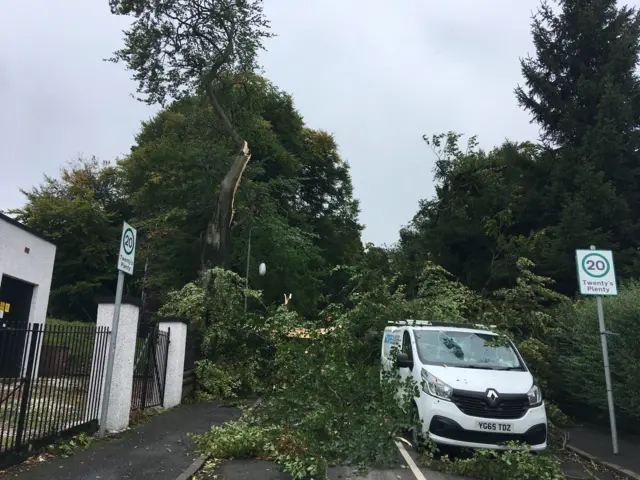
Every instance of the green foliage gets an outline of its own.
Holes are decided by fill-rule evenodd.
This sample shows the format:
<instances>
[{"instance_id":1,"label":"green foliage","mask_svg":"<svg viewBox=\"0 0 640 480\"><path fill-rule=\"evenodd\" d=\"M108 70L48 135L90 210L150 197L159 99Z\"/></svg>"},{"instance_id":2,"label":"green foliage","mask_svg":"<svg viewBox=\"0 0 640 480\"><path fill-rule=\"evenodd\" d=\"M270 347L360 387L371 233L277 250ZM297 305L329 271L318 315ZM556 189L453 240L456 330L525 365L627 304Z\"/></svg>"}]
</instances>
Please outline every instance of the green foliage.
<instances>
[{"instance_id":1,"label":"green foliage","mask_svg":"<svg viewBox=\"0 0 640 480\"><path fill-rule=\"evenodd\" d=\"M240 388L242 383L239 375L236 370L230 370L229 365L223 365L217 364L205 359L196 362L196 367L195 371L198 388L196 395L197 399L202 400L231 399L238 397L236 393Z\"/></svg>"},{"instance_id":2,"label":"green foliage","mask_svg":"<svg viewBox=\"0 0 640 480\"><path fill-rule=\"evenodd\" d=\"M480 479L503 480L560 480L565 478L561 471L559 461L551 455L547 454L534 455L524 446L513 442L509 444L515 449L501 452L484 449L475 450L471 458L458 459L454 461L444 456L439 463L434 463L430 456L423 457L423 463L451 473Z\"/></svg>"},{"instance_id":3,"label":"green foliage","mask_svg":"<svg viewBox=\"0 0 640 480\"><path fill-rule=\"evenodd\" d=\"M267 456L267 446L276 439L277 432L275 428L267 428L243 419L239 421L231 421L221 426L212 426L209 432L203 435L194 436L196 447L201 451L205 451L214 459L258 457Z\"/></svg>"},{"instance_id":4,"label":"green foliage","mask_svg":"<svg viewBox=\"0 0 640 480\"><path fill-rule=\"evenodd\" d=\"M500 290L494 293L500 301L500 313L507 323L507 327L510 331L517 332L517 336L523 339L531 337L543 338L553 332L554 325L553 318L549 312L539 307L544 306L548 307L568 300L567 298L553 291L549 287L553 283L552 279L537 275L530 270L535 267L534 263L525 258L519 258L517 264L519 275L513 288Z\"/></svg>"},{"instance_id":5,"label":"green foliage","mask_svg":"<svg viewBox=\"0 0 640 480\"><path fill-rule=\"evenodd\" d=\"M558 428L562 429L571 425L571 421L569 417L555 404L549 401L545 401L545 407L548 421L553 428Z\"/></svg>"},{"instance_id":6,"label":"green foliage","mask_svg":"<svg viewBox=\"0 0 640 480\"><path fill-rule=\"evenodd\" d=\"M317 244L318 236L302 228L292 226L284 216L269 212L253 228L251 246L253 259L251 265L250 277L251 285L264 291L265 299L270 303L280 299L284 293L296 292L295 305L299 311L307 313L314 312L319 297L324 288L321 276L324 268L324 262ZM258 265L261 260L267 260L267 274L264 278L257 275ZM237 253L245 253L241 248L248 244L239 240ZM258 308L263 309L262 305L256 302L251 303L252 310ZM246 258L240 261L246 264Z\"/></svg>"},{"instance_id":7,"label":"green foliage","mask_svg":"<svg viewBox=\"0 0 640 480\"><path fill-rule=\"evenodd\" d=\"M607 424L608 420L606 393L604 380L601 345L595 299L580 300L573 305L567 305L557 311L556 316L560 330L557 335L557 344L554 350L557 360L555 367L557 373L552 384L552 389L558 400L567 412L578 417ZM640 394L635 386L640 380L640 352L639 348L640 328L639 316L640 308L640 282L630 282L622 286L618 297L604 297L603 304L607 330L616 334L608 336L611 371L618 423L621 428L633 431L640 428Z\"/></svg>"},{"instance_id":8,"label":"green foliage","mask_svg":"<svg viewBox=\"0 0 640 480\"><path fill-rule=\"evenodd\" d=\"M549 340L558 332L558 322L552 313L554 307L570 303L567 298L551 290L552 280L548 278L537 275L531 271L536 265L528 259L520 258L517 262L517 267L519 274L513 288L500 290L495 292L494 309L488 316L492 323L496 323L514 339L519 350L526 360L540 386L545 390L548 385L549 378L555 375L556 354Z\"/></svg>"},{"instance_id":9,"label":"green foliage","mask_svg":"<svg viewBox=\"0 0 640 480\"><path fill-rule=\"evenodd\" d=\"M190 330L201 339L200 352L202 359L197 365L196 374L201 392L210 397L235 396L240 393L258 392L265 388L262 379L267 378L271 368L269 360L272 356L263 317L255 315L244 315L244 296L260 300L260 292L250 289L245 291L243 279L231 271L216 268L206 272L200 280L168 295L169 300L158 313L162 316L191 316ZM204 320L205 311L209 314L209 320Z\"/></svg>"},{"instance_id":10,"label":"green foliage","mask_svg":"<svg viewBox=\"0 0 640 480\"><path fill-rule=\"evenodd\" d=\"M427 262L419 278L422 283L417 292L418 301L416 303L419 309L420 318L433 321L466 322L477 318L481 315L482 301L480 297L467 287L454 279L453 275L440 266Z\"/></svg>"},{"instance_id":11,"label":"green foliage","mask_svg":"<svg viewBox=\"0 0 640 480\"><path fill-rule=\"evenodd\" d=\"M162 316L172 316L188 318L193 325L203 328L205 320L204 299L205 292L200 283L188 283L179 290L167 293L166 302L157 313Z\"/></svg>"},{"instance_id":12,"label":"green foliage","mask_svg":"<svg viewBox=\"0 0 640 480\"><path fill-rule=\"evenodd\" d=\"M68 439L60 439L48 447L49 452L61 457L64 458L74 455L78 448L87 449L95 439L83 432Z\"/></svg>"},{"instance_id":13,"label":"green foliage","mask_svg":"<svg viewBox=\"0 0 640 480\"><path fill-rule=\"evenodd\" d=\"M194 0L184 1L171 0L158 3L151 0L109 0L112 14L128 15L134 18L130 28L125 31L124 47L114 53L113 62L123 62L134 74L134 78L139 84L138 92L144 94L148 103L163 103L168 98L180 98L206 89L213 80L218 81L220 73L252 72L256 67L256 56L262 45L262 39L270 37L269 24L264 16L261 0L228 0L206 3Z\"/></svg>"},{"instance_id":14,"label":"green foliage","mask_svg":"<svg viewBox=\"0 0 640 480\"><path fill-rule=\"evenodd\" d=\"M440 265L476 291L489 291L512 286L518 274L516 263L519 257L531 257L538 250L541 238L532 232L537 229L536 188L541 178L537 160L539 153L538 148L530 143L515 144L509 142L489 152L478 149L475 139L470 139L465 152L459 147L460 135L452 132L446 135L437 135L427 143L433 147L436 157L436 199L420 201L419 210L409 225L400 232L400 251L405 258L400 271L404 283L411 284L411 278L419 273L418 268L428 260ZM415 288L409 294L416 294Z\"/></svg>"},{"instance_id":15,"label":"green foliage","mask_svg":"<svg viewBox=\"0 0 640 480\"><path fill-rule=\"evenodd\" d=\"M400 383L396 375L384 374L385 381L381 382L379 351L382 330L387 321L401 318L407 306L403 296L396 293L387 282L372 291L353 290L351 298L353 308L347 310L339 305L330 306L325 313L331 315L331 329L322 332L294 312L281 307L260 318L254 315L236 316L235 298L241 298L233 273L221 271L212 271L219 292L215 301L229 303L224 307L210 307L226 311L234 320L235 344L231 346L225 332L232 327L225 320L207 331L205 342L208 352L224 352L217 360L217 364L199 363L201 379L207 382L206 390L233 395L236 384L226 369L232 363L236 364L236 372L261 372L256 377L269 380L266 403L262 410L248 424L223 426L197 438L198 444L203 451L215 457L225 458L231 456L260 454L273 459L296 478L323 473L332 464L384 464L394 460L393 439L408 423L408 408L402 409L394 395ZM289 336L296 328L307 328L308 338ZM414 386L408 385L406 402L410 401ZM264 382L251 385L257 389L266 387ZM264 340L256 344L256 337Z\"/></svg>"}]
</instances>

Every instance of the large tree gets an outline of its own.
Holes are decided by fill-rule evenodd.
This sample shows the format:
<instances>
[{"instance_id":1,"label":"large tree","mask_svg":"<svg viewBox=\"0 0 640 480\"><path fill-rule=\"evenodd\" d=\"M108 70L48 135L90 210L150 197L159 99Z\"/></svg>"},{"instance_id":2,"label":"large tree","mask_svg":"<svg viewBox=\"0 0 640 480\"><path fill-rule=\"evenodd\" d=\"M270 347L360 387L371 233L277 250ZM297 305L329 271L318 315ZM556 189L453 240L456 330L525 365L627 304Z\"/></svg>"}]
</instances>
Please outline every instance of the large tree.
<instances>
[{"instance_id":1,"label":"large tree","mask_svg":"<svg viewBox=\"0 0 640 480\"><path fill-rule=\"evenodd\" d=\"M203 267L215 265L228 266L231 258L231 228L234 220L235 196L251 154L246 138L241 135L233 121L223 107L220 98L224 91L244 83L247 76L257 68L256 57L264 38L270 37L269 24L264 15L261 0L109 0L112 14L129 15L135 19L125 34L124 47L116 52L111 60L115 62L124 62L134 73L133 77L138 83L138 91L145 102L164 104L167 100L184 98L196 94L206 95L216 119L212 122L209 137L225 137L224 150L233 158L217 190L217 199L212 208L205 236L207 249L203 255ZM214 195L216 189L212 188L208 195Z\"/></svg>"},{"instance_id":2,"label":"large tree","mask_svg":"<svg viewBox=\"0 0 640 480\"><path fill-rule=\"evenodd\" d=\"M49 314L62 318L89 321L95 320L95 295L100 294L109 294L115 289L117 249L123 218L127 218L131 211L125 196L121 179L116 168L95 158L75 160L69 167L63 168L59 179L46 176L41 185L23 193L27 199L26 205L21 209L10 211L22 222L37 231L44 233L55 240L57 247L49 307Z\"/></svg>"},{"instance_id":3,"label":"large tree","mask_svg":"<svg viewBox=\"0 0 640 480\"><path fill-rule=\"evenodd\" d=\"M410 294L416 294L418 285L416 280L420 275L425 262L432 261L442 266L468 285L478 290L491 290L512 285L518 274L516 263L520 256L534 256L537 249L538 213L536 192L540 183L539 149L531 143L507 143L488 152L478 149L475 139L471 137L465 150L459 147L460 134L450 133L425 139L437 156L435 171L436 198L421 201L419 209L409 225L401 230L400 249L403 255L397 259L402 282L408 286Z\"/></svg>"},{"instance_id":4,"label":"large tree","mask_svg":"<svg viewBox=\"0 0 640 480\"><path fill-rule=\"evenodd\" d=\"M640 48L640 18L633 8L617 7L615 0L559 0L557 12L545 0L534 17L532 28L536 56L523 59L521 63L525 84L515 90L520 105L532 114L532 121L540 126L542 139L547 151L544 157L547 183L540 193L542 199L541 220L551 226L548 230L550 240L540 265L545 273L559 280L559 287L569 294L576 289L573 250L595 244L599 247L616 249L619 272L633 276L637 270L640 226L640 84L636 70Z\"/></svg>"},{"instance_id":5,"label":"large tree","mask_svg":"<svg viewBox=\"0 0 640 480\"><path fill-rule=\"evenodd\" d=\"M245 171L243 187L236 196L237 221L232 224L234 240L228 267L245 275L249 237L251 237L251 286L264 290L265 302L281 301L283 293L294 293L293 305L307 314L313 310L320 296L338 293L345 281L341 273L332 271L334 266L356 263L361 250L358 204L354 199L348 164L340 157L335 140L324 132L306 128L290 97L259 75L250 75L241 88L232 88L221 93L220 102L233 118L239 132L244 136L252 138L252 160ZM212 108L197 95L173 103L144 125L130 154L119 162L135 213L135 223L150 240L140 251L141 262L149 265L145 285L146 289L159 294L177 288L196 278L201 262L202 235L210 218L211 198L207 193L226 175L225 142L208 134L216 115ZM263 278L255 274L259 261L268 263L268 275Z\"/></svg>"}]
</instances>

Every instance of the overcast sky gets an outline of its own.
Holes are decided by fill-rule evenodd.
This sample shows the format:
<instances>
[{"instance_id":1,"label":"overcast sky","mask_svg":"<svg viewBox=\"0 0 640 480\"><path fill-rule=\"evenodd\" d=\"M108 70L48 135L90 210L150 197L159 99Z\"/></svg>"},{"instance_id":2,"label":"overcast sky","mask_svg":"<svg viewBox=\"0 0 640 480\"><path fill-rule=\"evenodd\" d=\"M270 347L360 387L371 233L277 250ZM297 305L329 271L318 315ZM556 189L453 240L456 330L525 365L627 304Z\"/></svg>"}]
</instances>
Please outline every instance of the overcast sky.
<instances>
[{"instance_id":1,"label":"overcast sky","mask_svg":"<svg viewBox=\"0 0 640 480\"><path fill-rule=\"evenodd\" d=\"M412 219L420 199L433 196L433 156L421 139L422 135L454 130L466 134L478 134L481 145L488 148L508 138L514 140L536 140L537 128L529 123L528 115L517 107L512 89L521 81L519 58L533 52L529 29L531 13L538 0L295 0L266 0L266 12L278 37L270 40L261 61L270 80L294 96L297 107L310 127L323 129L335 134L343 157L350 162L356 197L361 200L361 220L366 226L364 240L380 244L396 242L399 228ZM128 94L136 89L124 67L101 61L121 45L121 30L127 26L126 19L110 16L107 0L35 0L0 3L0 192L0 210L21 206L24 200L18 189L38 185L44 173L57 176L60 166L79 155L95 155L105 160L127 154L142 120L150 118L157 109L134 101Z\"/></svg>"}]
</instances>

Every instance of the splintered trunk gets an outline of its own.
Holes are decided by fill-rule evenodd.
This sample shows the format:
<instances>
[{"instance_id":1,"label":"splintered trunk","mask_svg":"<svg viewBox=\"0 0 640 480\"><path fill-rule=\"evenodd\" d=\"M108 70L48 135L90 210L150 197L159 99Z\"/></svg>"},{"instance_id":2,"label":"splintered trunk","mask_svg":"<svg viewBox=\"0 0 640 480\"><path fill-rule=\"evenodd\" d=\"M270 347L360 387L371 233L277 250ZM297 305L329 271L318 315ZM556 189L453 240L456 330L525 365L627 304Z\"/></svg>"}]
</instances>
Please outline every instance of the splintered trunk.
<instances>
[{"instance_id":1,"label":"splintered trunk","mask_svg":"<svg viewBox=\"0 0 640 480\"><path fill-rule=\"evenodd\" d=\"M229 268L232 244L232 226L234 218L234 205L235 195L239 187L243 173L251 157L247 142L241 139L242 147L233 159L230 167L220 185L220 189L214 214L208 224L206 234L206 240L203 251L202 260L203 273L213 267ZM212 321L208 304L205 300L205 325L210 326ZM209 293L210 283L210 275L205 276L205 291ZM224 112L220 110L223 120L230 126ZM241 138L236 133L236 139Z\"/></svg>"},{"instance_id":2,"label":"splintered trunk","mask_svg":"<svg viewBox=\"0 0 640 480\"><path fill-rule=\"evenodd\" d=\"M250 151L247 143L240 135L231 123L216 95L214 87L214 81L219 65L212 67L211 79L206 86L206 93L213 110L220 120L224 128L237 146L238 152L234 157L230 167L220 185L220 189L214 213L207 226L205 242L201 260L203 271L216 267L228 268L231 256L232 237L231 233L234 216L234 205L235 195L238 189L245 169L251 157ZM232 50L233 46L231 38L224 55L226 59Z\"/></svg>"},{"instance_id":3,"label":"splintered trunk","mask_svg":"<svg viewBox=\"0 0 640 480\"><path fill-rule=\"evenodd\" d=\"M216 266L228 269L231 256L232 238L231 233L234 216L234 205L235 195L239 187L243 173L251 157L247 142L243 140L242 148L234 158L228 171L220 185L220 189L214 214L207 226L205 251L203 257L203 265L205 269Z\"/></svg>"}]
</instances>

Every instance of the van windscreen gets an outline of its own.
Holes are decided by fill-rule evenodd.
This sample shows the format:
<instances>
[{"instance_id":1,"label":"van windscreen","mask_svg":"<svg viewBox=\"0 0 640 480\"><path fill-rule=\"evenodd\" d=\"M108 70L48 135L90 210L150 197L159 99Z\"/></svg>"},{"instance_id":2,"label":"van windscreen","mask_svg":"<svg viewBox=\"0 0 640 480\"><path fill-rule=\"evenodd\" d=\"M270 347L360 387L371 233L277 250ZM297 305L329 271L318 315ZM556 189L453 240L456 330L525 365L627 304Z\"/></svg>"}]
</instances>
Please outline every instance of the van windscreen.
<instances>
[{"instance_id":1,"label":"van windscreen","mask_svg":"<svg viewBox=\"0 0 640 480\"><path fill-rule=\"evenodd\" d=\"M422 363L429 365L443 365L453 367L504 370L526 370L510 341L504 337L474 332L465 332L449 330L414 330L418 355Z\"/></svg>"}]
</instances>

